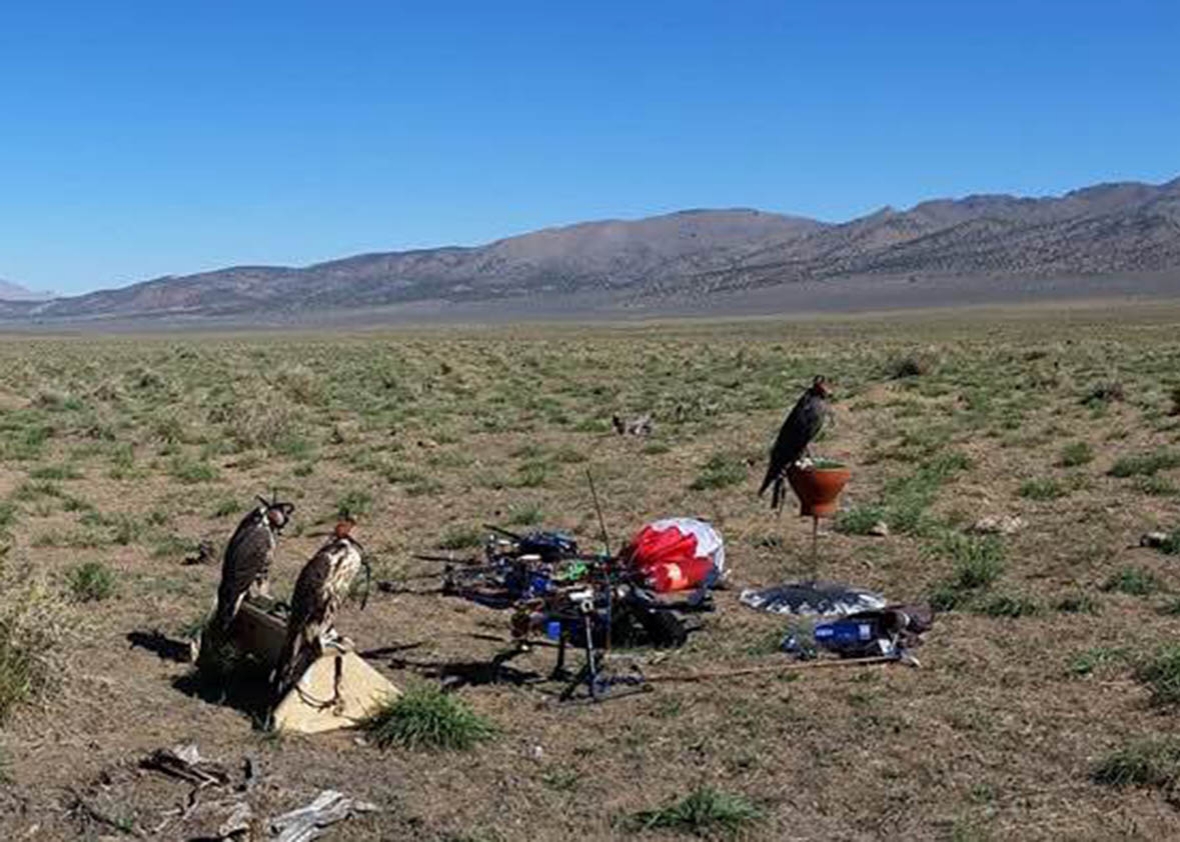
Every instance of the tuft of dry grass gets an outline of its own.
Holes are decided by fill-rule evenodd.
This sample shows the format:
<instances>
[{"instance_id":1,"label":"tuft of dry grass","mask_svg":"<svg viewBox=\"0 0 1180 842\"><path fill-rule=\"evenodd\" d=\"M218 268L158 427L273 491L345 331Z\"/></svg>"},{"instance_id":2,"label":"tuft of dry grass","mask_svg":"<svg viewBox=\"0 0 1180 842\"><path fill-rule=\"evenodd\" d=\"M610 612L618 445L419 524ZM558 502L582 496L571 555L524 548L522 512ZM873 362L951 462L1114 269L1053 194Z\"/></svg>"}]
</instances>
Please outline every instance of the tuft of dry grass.
<instances>
[{"instance_id":1,"label":"tuft of dry grass","mask_svg":"<svg viewBox=\"0 0 1180 842\"><path fill-rule=\"evenodd\" d=\"M59 595L27 567L21 572L0 552L0 724L9 716L18 705L38 701L53 687L60 674L61 654L70 621L70 613Z\"/></svg>"}]
</instances>

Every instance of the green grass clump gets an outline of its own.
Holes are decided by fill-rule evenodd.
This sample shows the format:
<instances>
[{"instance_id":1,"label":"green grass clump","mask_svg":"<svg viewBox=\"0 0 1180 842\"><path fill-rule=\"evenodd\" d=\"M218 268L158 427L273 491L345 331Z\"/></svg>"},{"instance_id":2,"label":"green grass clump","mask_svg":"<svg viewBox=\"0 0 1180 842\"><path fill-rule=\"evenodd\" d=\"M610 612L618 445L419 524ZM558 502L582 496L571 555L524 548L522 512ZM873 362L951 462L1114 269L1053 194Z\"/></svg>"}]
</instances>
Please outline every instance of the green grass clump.
<instances>
[{"instance_id":1,"label":"green grass clump","mask_svg":"<svg viewBox=\"0 0 1180 842\"><path fill-rule=\"evenodd\" d=\"M962 453L952 451L933 458L923 463L912 474L891 481L885 486L883 504L887 514L886 522L891 529L902 534L919 534L927 531L926 509L933 503L941 486L955 474L971 467L971 460Z\"/></svg>"},{"instance_id":2,"label":"green grass clump","mask_svg":"<svg viewBox=\"0 0 1180 842\"><path fill-rule=\"evenodd\" d=\"M544 511L538 503L529 503L510 507L506 523L512 526L534 526L540 524L544 519Z\"/></svg>"},{"instance_id":3,"label":"green grass clump","mask_svg":"<svg viewBox=\"0 0 1180 842\"><path fill-rule=\"evenodd\" d=\"M1109 471L1110 475L1119 478L1125 478L1135 476L1150 476L1162 471L1180 466L1180 453L1173 451L1160 450L1152 453L1140 454L1122 457L1118 459Z\"/></svg>"},{"instance_id":4,"label":"green grass clump","mask_svg":"<svg viewBox=\"0 0 1180 842\"><path fill-rule=\"evenodd\" d=\"M74 602L92 602L105 600L113 594L115 589L115 575L102 562L90 561L73 567L67 574L67 585Z\"/></svg>"},{"instance_id":5,"label":"green grass clump","mask_svg":"<svg viewBox=\"0 0 1180 842\"><path fill-rule=\"evenodd\" d=\"M362 490L352 490L341 498L337 504L336 516L342 518L349 516L361 516L369 514L372 510L373 498L371 494Z\"/></svg>"},{"instance_id":6,"label":"green grass clump","mask_svg":"<svg viewBox=\"0 0 1180 842\"><path fill-rule=\"evenodd\" d=\"M662 829L704 837L717 834L732 836L762 818L762 812L742 796L725 793L708 786L702 786L695 789L686 796L662 808L637 813L628 821L629 828L635 831Z\"/></svg>"},{"instance_id":7,"label":"green grass clump","mask_svg":"<svg viewBox=\"0 0 1180 842\"><path fill-rule=\"evenodd\" d=\"M210 513L210 517L215 518L222 518L239 513L239 504L237 500L227 497L217 502Z\"/></svg>"},{"instance_id":8,"label":"green grass clump","mask_svg":"<svg viewBox=\"0 0 1180 842\"><path fill-rule=\"evenodd\" d=\"M963 589L976 589L990 586L1004 571L1004 550L1002 542L995 536L976 536L959 533L949 533L943 538L938 553L953 560L955 565L953 583Z\"/></svg>"},{"instance_id":9,"label":"green grass clump","mask_svg":"<svg viewBox=\"0 0 1180 842\"><path fill-rule=\"evenodd\" d=\"M1097 647L1081 652L1070 659L1067 670L1071 674L1078 676L1084 676L1089 675L1097 668L1105 665L1125 661L1128 652L1123 648Z\"/></svg>"},{"instance_id":10,"label":"green grass clump","mask_svg":"<svg viewBox=\"0 0 1180 842\"><path fill-rule=\"evenodd\" d=\"M397 746L413 749L468 751L478 743L494 736L496 730L492 723L475 712L464 702L431 685L420 684L409 688L401 696L386 703L362 722L361 726L380 748Z\"/></svg>"},{"instance_id":11,"label":"green grass clump","mask_svg":"<svg viewBox=\"0 0 1180 842\"><path fill-rule=\"evenodd\" d=\"M207 462L196 461L181 457L177 457L172 460L170 467L170 474L184 484L194 484L213 481L218 478L218 472L215 466Z\"/></svg>"},{"instance_id":12,"label":"green grass clump","mask_svg":"<svg viewBox=\"0 0 1180 842\"><path fill-rule=\"evenodd\" d=\"M858 506L842 512L837 516L834 527L838 533L853 535L868 535L876 524L887 521L887 513L884 507L867 505L865 506Z\"/></svg>"},{"instance_id":13,"label":"green grass clump","mask_svg":"<svg viewBox=\"0 0 1180 842\"><path fill-rule=\"evenodd\" d=\"M885 375L891 379L903 379L917 377L928 374L934 369L936 361L934 357L925 353L915 353L893 357L887 362L884 369Z\"/></svg>"},{"instance_id":14,"label":"green grass clump","mask_svg":"<svg viewBox=\"0 0 1180 842\"><path fill-rule=\"evenodd\" d=\"M1135 483L1136 490L1150 496L1175 496L1180 495L1180 488L1167 477L1158 475L1137 476Z\"/></svg>"},{"instance_id":15,"label":"green grass clump","mask_svg":"<svg viewBox=\"0 0 1180 842\"><path fill-rule=\"evenodd\" d=\"M444 550L457 550L481 546L485 537L483 531L476 527L466 526L457 526L447 530L437 543L438 548Z\"/></svg>"},{"instance_id":16,"label":"green grass clump","mask_svg":"<svg viewBox=\"0 0 1180 842\"><path fill-rule=\"evenodd\" d=\"M953 532L947 532L935 547L927 551L930 555L950 559L954 564L952 576L935 586L931 594L931 603L936 610L951 610L965 606L977 598L979 592L987 589L1000 577L1005 567L1005 556L1003 543L995 536L976 536Z\"/></svg>"},{"instance_id":17,"label":"green grass clump","mask_svg":"<svg viewBox=\"0 0 1180 842\"><path fill-rule=\"evenodd\" d=\"M17 517L17 510L14 504L10 502L0 502L0 535L5 535L11 527L15 524Z\"/></svg>"},{"instance_id":18,"label":"green grass clump","mask_svg":"<svg viewBox=\"0 0 1180 842\"><path fill-rule=\"evenodd\" d=\"M1092 780L1097 783L1118 788L1129 786L1139 786L1159 788L1172 792L1180 778L1180 740L1173 737L1140 740L1109 755L1096 765L1091 774Z\"/></svg>"},{"instance_id":19,"label":"green grass clump","mask_svg":"<svg viewBox=\"0 0 1180 842\"><path fill-rule=\"evenodd\" d=\"M1101 604L1090 595L1078 593L1065 595L1054 602L1053 608L1062 613L1087 614L1096 615L1101 612Z\"/></svg>"},{"instance_id":20,"label":"green grass clump","mask_svg":"<svg viewBox=\"0 0 1180 842\"><path fill-rule=\"evenodd\" d=\"M1085 442L1074 442L1064 447L1061 452L1059 460L1060 465L1066 467L1075 467L1087 464L1093 460L1094 456L1093 449L1089 443Z\"/></svg>"},{"instance_id":21,"label":"green grass clump","mask_svg":"<svg viewBox=\"0 0 1180 842\"><path fill-rule=\"evenodd\" d=\"M1094 408L1125 400L1125 389L1123 383L1116 381L1094 384L1082 399L1081 404Z\"/></svg>"},{"instance_id":22,"label":"green grass clump","mask_svg":"<svg viewBox=\"0 0 1180 842\"><path fill-rule=\"evenodd\" d=\"M689 486L691 490L711 490L724 488L745 482L747 477L747 467L744 461L734 456L719 453L714 455L702 466L701 471Z\"/></svg>"},{"instance_id":23,"label":"green grass clump","mask_svg":"<svg viewBox=\"0 0 1180 842\"><path fill-rule=\"evenodd\" d=\"M1136 679L1147 685L1151 692L1151 701L1156 706L1174 706L1180 702L1180 645L1174 644L1160 650L1150 659L1140 664L1135 673Z\"/></svg>"},{"instance_id":24,"label":"green grass clump","mask_svg":"<svg viewBox=\"0 0 1180 842\"><path fill-rule=\"evenodd\" d=\"M34 468L29 471L29 476L32 479L45 480L73 480L81 478L82 474L72 465L48 465Z\"/></svg>"},{"instance_id":25,"label":"green grass clump","mask_svg":"<svg viewBox=\"0 0 1180 842\"><path fill-rule=\"evenodd\" d=\"M524 488L535 488L543 486L553 471L553 466L548 462L542 459L536 459L524 462L517 470L517 477L514 483L515 487Z\"/></svg>"},{"instance_id":26,"label":"green grass clump","mask_svg":"<svg viewBox=\"0 0 1180 842\"><path fill-rule=\"evenodd\" d=\"M1157 592L1162 589L1162 584L1154 574L1143 568L1127 566L1111 575L1103 585L1103 590L1117 592L1137 596L1147 596Z\"/></svg>"},{"instance_id":27,"label":"green grass clump","mask_svg":"<svg viewBox=\"0 0 1180 842\"><path fill-rule=\"evenodd\" d=\"M977 611L985 616L1014 618L1037 615L1042 609L1041 605L1034 600L1023 596L995 595L978 606Z\"/></svg>"},{"instance_id":28,"label":"green grass clump","mask_svg":"<svg viewBox=\"0 0 1180 842\"><path fill-rule=\"evenodd\" d=\"M1067 492L1056 480L1050 478L1026 480L1019 488L1019 496L1029 499L1038 500L1048 500L1055 499L1065 496Z\"/></svg>"}]
</instances>

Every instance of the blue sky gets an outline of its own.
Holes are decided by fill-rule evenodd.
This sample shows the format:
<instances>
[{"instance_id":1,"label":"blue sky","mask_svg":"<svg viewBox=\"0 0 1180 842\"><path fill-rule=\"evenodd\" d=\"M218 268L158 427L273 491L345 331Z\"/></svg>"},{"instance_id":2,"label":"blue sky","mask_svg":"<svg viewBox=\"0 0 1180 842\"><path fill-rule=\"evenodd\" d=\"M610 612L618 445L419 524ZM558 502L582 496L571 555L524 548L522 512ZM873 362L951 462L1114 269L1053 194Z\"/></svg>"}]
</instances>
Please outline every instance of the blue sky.
<instances>
[{"instance_id":1,"label":"blue sky","mask_svg":"<svg viewBox=\"0 0 1180 842\"><path fill-rule=\"evenodd\" d=\"M815 0L501 2L109 2L17 2L0 5L0 278L68 293L247 262L300 264L366 251L481 242L536 228L604 217L635 217L683 208L744 206L842 220L888 205L907 206L928 197L985 192L1053 193L1107 180L1166 181L1180 174L1180 2Z\"/></svg>"}]
</instances>

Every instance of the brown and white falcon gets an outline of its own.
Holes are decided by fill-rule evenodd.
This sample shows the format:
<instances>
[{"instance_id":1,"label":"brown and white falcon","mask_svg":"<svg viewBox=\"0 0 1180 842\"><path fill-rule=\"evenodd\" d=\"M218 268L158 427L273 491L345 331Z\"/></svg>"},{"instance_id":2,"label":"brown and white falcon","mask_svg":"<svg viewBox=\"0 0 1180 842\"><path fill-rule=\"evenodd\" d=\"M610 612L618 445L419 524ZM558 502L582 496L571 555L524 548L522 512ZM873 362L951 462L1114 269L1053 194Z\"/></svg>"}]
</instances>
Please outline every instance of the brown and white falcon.
<instances>
[{"instance_id":1,"label":"brown and white falcon","mask_svg":"<svg viewBox=\"0 0 1180 842\"><path fill-rule=\"evenodd\" d=\"M291 602L285 643L272 679L272 700L276 705L298 681L311 663L323 653L324 645L338 638L334 626L335 616L357 573L363 567L368 568L361 545L351 536L352 520L336 524L334 535L305 565L298 576Z\"/></svg>"},{"instance_id":2,"label":"brown and white falcon","mask_svg":"<svg viewBox=\"0 0 1180 842\"><path fill-rule=\"evenodd\" d=\"M269 591L268 578L278 536L289 521L294 509L293 504L267 500L259 495L259 505L246 515L238 525L227 546L224 554L216 609L203 635L202 652L215 653L228 637L229 631L243 600L248 596L267 596Z\"/></svg>"}]
</instances>

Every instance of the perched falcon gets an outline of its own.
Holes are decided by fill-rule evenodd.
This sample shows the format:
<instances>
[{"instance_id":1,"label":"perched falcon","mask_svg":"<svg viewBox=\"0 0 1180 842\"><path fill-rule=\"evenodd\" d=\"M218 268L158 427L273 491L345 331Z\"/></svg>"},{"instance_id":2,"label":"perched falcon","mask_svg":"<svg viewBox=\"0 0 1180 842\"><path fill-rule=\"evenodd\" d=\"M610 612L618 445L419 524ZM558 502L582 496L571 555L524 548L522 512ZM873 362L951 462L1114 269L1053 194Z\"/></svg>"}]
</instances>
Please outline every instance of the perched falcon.
<instances>
[{"instance_id":1,"label":"perched falcon","mask_svg":"<svg viewBox=\"0 0 1180 842\"><path fill-rule=\"evenodd\" d=\"M242 519L228 543L224 556L215 612L204 633L203 651L214 652L224 643L242 602L246 596L268 595L268 576L278 536L289 521L294 509L293 504L267 500L259 495L259 505Z\"/></svg>"},{"instance_id":2,"label":"perched falcon","mask_svg":"<svg viewBox=\"0 0 1180 842\"><path fill-rule=\"evenodd\" d=\"M773 484L772 509L779 509L783 499L784 476L788 468L796 463L808 451L808 446L820 432L830 411L827 400L831 393L826 384L825 377L815 376L812 386L803 393L782 425L771 451L768 469L759 491L759 497Z\"/></svg>"},{"instance_id":3,"label":"perched falcon","mask_svg":"<svg viewBox=\"0 0 1180 842\"><path fill-rule=\"evenodd\" d=\"M285 643L272 679L272 700L276 705L298 681L310 664L323 653L324 644L336 638L334 623L335 616L358 571L367 565L361 545L350 535L354 523L349 520L337 524L333 538L316 552L299 573L292 596Z\"/></svg>"}]
</instances>

